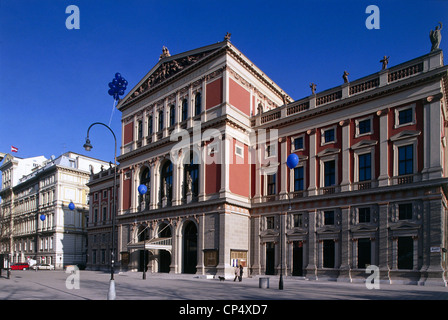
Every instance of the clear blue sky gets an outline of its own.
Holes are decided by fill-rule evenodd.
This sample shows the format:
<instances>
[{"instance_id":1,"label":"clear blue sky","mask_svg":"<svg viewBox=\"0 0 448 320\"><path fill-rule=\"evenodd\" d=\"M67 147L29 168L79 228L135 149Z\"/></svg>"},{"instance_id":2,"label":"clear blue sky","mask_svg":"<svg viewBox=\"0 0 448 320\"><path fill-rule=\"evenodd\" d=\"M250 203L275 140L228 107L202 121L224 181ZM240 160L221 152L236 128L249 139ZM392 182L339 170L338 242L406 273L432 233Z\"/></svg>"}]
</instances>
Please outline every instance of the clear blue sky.
<instances>
[{"instance_id":1,"label":"clear blue sky","mask_svg":"<svg viewBox=\"0 0 448 320\"><path fill-rule=\"evenodd\" d=\"M310 95L309 82L316 82L318 92L342 84L342 71L348 70L350 81L381 70L380 59L385 55L390 56L389 67L430 52L429 32L440 20L443 24L441 48L448 53L448 0L411 1L375 0L276 1L258 0L252 1L178 0L174 1L132 0L121 1L113 0L0 0L0 152L10 153L10 145L20 148L15 155L21 157L61 155L64 151L73 151L108 161L113 159L113 138L105 128L97 126L91 132L91 140L94 148L89 154L82 148L88 126L96 120L108 124L114 100L107 94L108 84L118 71L129 81L127 92L156 64L165 44L172 55L221 41L227 31L233 33L230 41L295 100ZM367 18L366 7L371 4L377 5L380 10L380 30L368 30L364 24ZM65 23L69 15L64 12L69 5L78 5L80 12L80 30L67 30ZM121 142L121 113L115 110L111 125Z\"/></svg>"}]
</instances>

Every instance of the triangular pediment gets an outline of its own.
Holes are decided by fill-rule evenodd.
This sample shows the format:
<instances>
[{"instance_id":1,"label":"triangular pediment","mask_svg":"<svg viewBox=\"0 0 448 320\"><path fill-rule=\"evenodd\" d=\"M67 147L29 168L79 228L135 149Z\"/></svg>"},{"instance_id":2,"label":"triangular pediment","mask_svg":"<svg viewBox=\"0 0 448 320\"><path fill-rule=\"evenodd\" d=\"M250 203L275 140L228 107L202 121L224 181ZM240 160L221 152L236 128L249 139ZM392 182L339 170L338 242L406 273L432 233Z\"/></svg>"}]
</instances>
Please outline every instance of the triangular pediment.
<instances>
[{"instance_id":1,"label":"triangular pediment","mask_svg":"<svg viewBox=\"0 0 448 320\"><path fill-rule=\"evenodd\" d=\"M165 47L164 50L164 54L162 54L159 61L141 81L122 99L117 107L118 109L122 105L132 101L159 87L170 80L176 78L194 68L195 65L199 64L202 60L226 46L226 42L221 42L214 45L209 46L190 51L172 56L165 54Z\"/></svg>"},{"instance_id":2,"label":"triangular pediment","mask_svg":"<svg viewBox=\"0 0 448 320\"><path fill-rule=\"evenodd\" d=\"M360 141L352 146L351 145L351 149L355 150L358 149L370 147L375 146L377 143L377 141L371 140L362 140Z\"/></svg>"},{"instance_id":3,"label":"triangular pediment","mask_svg":"<svg viewBox=\"0 0 448 320\"><path fill-rule=\"evenodd\" d=\"M395 141L403 139L411 138L419 136L421 132L420 131L410 130L403 130L390 138L391 141Z\"/></svg>"},{"instance_id":4,"label":"triangular pediment","mask_svg":"<svg viewBox=\"0 0 448 320\"><path fill-rule=\"evenodd\" d=\"M416 223L408 221L400 221L398 224L394 225L393 225L389 228L394 231L404 230L415 229L420 227L420 225Z\"/></svg>"},{"instance_id":5,"label":"triangular pediment","mask_svg":"<svg viewBox=\"0 0 448 320\"><path fill-rule=\"evenodd\" d=\"M318 157L322 157L339 153L340 151L340 149L338 148L326 148L317 154Z\"/></svg>"}]
</instances>

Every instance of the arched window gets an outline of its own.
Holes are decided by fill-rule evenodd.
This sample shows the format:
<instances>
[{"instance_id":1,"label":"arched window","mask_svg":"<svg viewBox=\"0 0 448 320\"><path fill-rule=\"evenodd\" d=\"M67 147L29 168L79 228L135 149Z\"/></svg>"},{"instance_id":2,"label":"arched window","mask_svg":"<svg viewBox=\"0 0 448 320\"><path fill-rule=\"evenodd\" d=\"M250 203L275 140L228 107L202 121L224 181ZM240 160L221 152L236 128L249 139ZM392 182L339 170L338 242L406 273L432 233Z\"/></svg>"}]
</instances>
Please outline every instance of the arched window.
<instances>
[{"instance_id":1,"label":"arched window","mask_svg":"<svg viewBox=\"0 0 448 320\"><path fill-rule=\"evenodd\" d=\"M172 161L168 161L162 166L161 175L161 186L160 184L161 199L165 197L167 198L167 203L170 204L172 199L172 193L173 171L173 166L171 162Z\"/></svg>"},{"instance_id":2,"label":"arched window","mask_svg":"<svg viewBox=\"0 0 448 320\"><path fill-rule=\"evenodd\" d=\"M153 134L153 119L152 115L148 117L148 134L149 136Z\"/></svg>"},{"instance_id":3,"label":"arched window","mask_svg":"<svg viewBox=\"0 0 448 320\"><path fill-rule=\"evenodd\" d=\"M193 201L197 201L197 199L199 192L199 160L197 156L194 152L190 152L189 159L184 160L187 162L184 166L184 181L183 196L186 201L189 193L191 193L192 199Z\"/></svg>"},{"instance_id":4,"label":"arched window","mask_svg":"<svg viewBox=\"0 0 448 320\"><path fill-rule=\"evenodd\" d=\"M169 126L174 126L175 122L175 108L174 104L170 106L170 121Z\"/></svg>"},{"instance_id":5,"label":"arched window","mask_svg":"<svg viewBox=\"0 0 448 320\"><path fill-rule=\"evenodd\" d=\"M183 121L187 120L188 114L188 100L186 99L185 98L182 102L182 121Z\"/></svg>"},{"instance_id":6,"label":"arched window","mask_svg":"<svg viewBox=\"0 0 448 320\"><path fill-rule=\"evenodd\" d=\"M195 96L195 116L197 116L201 114L202 110L202 97L201 92L197 92Z\"/></svg>"},{"instance_id":7,"label":"arched window","mask_svg":"<svg viewBox=\"0 0 448 320\"><path fill-rule=\"evenodd\" d=\"M145 168L142 172L140 176L140 185L145 185L147 188L147 193L143 195L139 194L139 202L141 206L141 210L148 209L149 209L150 197L150 187L151 181L150 172L149 168Z\"/></svg>"},{"instance_id":8,"label":"arched window","mask_svg":"<svg viewBox=\"0 0 448 320\"><path fill-rule=\"evenodd\" d=\"M158 124L159 130L157 131L161 132L163 130L164 124L163 110L161 110L162 111L159 111Z\"/></svg>"}]
</instances>

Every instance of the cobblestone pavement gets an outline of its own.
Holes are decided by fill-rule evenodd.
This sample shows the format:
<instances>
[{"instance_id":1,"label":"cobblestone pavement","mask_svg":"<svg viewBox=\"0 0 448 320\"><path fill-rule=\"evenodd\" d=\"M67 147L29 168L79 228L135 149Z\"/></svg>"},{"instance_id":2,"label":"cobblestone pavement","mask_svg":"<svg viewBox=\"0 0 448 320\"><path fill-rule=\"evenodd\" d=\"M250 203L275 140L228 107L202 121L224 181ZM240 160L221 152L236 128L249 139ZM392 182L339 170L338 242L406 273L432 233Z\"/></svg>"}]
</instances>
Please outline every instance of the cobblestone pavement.
<instances>
[{"instance_id":1,"label":"cobblestone pavement","mask_svg":"<svg viewBox=\"0 0 448 320\"><path fill-rule=\"evenodd\" d=\"M146 280L142 280L142 273L128 272L115 274L116 300L123 300L271 300L403 300L448 300L448 287L381 284L379 289L367 289L364 283L347 283L324 281L309 281L302 279L284 278L284 290L278 290L278 277L270 276L270 289L259 288L259 277L244 278L242 282L230 280L220 281L216 279L206 279L193 275L147 274ZM110 277L109 273L93 271L79 271L79 289L73 287L74 282L66 280L72 275L63 271L13 271L9 279L5 279L5 271L0 278L0 300L105 300L109 289Z\"/></svg>"}]
</instances>

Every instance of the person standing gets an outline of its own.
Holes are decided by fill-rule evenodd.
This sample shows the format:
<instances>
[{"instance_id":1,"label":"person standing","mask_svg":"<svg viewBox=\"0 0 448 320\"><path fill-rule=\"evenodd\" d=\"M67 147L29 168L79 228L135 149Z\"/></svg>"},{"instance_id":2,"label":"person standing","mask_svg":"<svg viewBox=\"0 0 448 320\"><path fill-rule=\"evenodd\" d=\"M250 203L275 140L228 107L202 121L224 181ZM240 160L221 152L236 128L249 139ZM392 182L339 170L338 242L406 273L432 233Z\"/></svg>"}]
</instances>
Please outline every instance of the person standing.
<instances>
[{"instance_id":1,"label":"person standing","mask_svg":"<svg viewBox=\"0 0 448 320\"><path fill-rule=\"evenodd\" d=\"M237 277L239 280L240 276L240 269L237 265L235 268L235 276L234 281L236 281Z\"/></svg>"},{"instance_id":2,"label":"person standing","mask_svg":"<svg viewBox=\"0 0 448 320\"><path fill-rule=\"evenodd\" d=\"M239 274L238 279L239 277L239 282L243 281L242 280L243 274L243 267L240 263L239 270Z\"/></svg>"}]
</instances>

